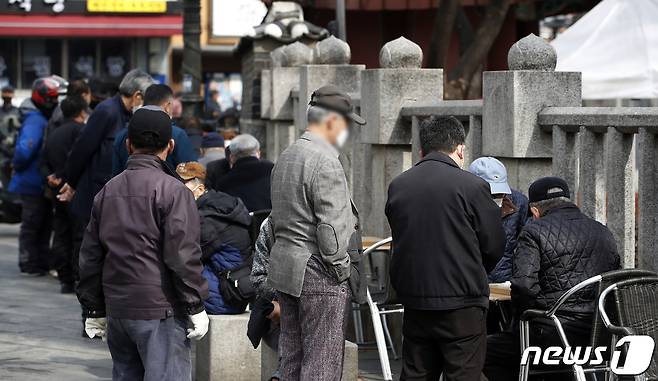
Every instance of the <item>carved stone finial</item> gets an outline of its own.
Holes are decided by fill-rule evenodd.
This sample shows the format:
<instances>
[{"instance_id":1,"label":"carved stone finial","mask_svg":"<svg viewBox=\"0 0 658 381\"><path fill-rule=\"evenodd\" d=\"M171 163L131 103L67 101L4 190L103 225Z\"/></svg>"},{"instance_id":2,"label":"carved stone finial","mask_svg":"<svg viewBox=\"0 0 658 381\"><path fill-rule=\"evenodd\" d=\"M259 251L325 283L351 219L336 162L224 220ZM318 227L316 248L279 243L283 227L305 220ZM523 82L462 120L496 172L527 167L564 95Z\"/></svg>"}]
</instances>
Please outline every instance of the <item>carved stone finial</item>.
<instances>
[{"instance_id":1,"label":"carved stone finial","mask_svg":"<svg viewBox=\"0 0 658 381\"><path fill-rule=\"evenodd\" d=\"M272 67L281 67L285 65L286 61L286 56L284 51L285 45L277 48L270 52L270 56L272 63Z\"/></svg>"},{"instance_id":2,"label":"carved stone finial","mask_svg":"<svg viewBox=\"0 0 658 381\"><path fill-rule=\"evenodd\" d=\"M510 49L508 53L508 66L509 70L527 70L554 71L557 63L557 56L553 47L544 39L533 34L530 34L515 43Z\"/></svg>"},{"instance_id":3,"label":"carved stone finial","mask_svg":"<svg viewBox=\"0 0 658 381\"><path fill-rule=\"evenodd\" d=\"M314 50L314 63L319 64L334 64L332 65L348 64L351 59L351 51L349 45L345 42L339 39L334 36L330 36L316 44Z\"/></svg>"},{"instance_id":4,"label":"carved stone finial","mask_svg":"<svg viewBox=\"0 0 658 381\"><path fill-rule=\"evenodd\" d=\"M285 58L283 66L290 67L299 66L308 64L312 63L313 57L313 50L306 45L298 41L284 47L283 51Z\"/></svg>"},{"instance_id":5,"label":"carved stone finial","mask_svg":"<svg viewBox=\"0 0 658 381\"><path fill-rule=\"evenodd\" d=\"M385 44L380 51L380 66L383 68L421 68L423 57L422 49L418 45L404 37L400 37Z\"/></svg>"}]
</instances>

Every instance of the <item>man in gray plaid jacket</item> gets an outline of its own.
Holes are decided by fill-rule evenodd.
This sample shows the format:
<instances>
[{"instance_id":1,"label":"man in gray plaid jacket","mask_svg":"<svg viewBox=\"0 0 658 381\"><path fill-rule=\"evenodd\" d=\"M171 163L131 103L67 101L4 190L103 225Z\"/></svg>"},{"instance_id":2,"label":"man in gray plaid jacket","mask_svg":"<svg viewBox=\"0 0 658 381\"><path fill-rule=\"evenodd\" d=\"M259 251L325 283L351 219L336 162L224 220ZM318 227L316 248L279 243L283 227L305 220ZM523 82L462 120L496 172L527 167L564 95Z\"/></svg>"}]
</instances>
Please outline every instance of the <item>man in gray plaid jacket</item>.
<instances>
[{"instance_id":1,"label":"man in gray plaid jacket","mask_svg":"<svg viewBox=\"0 0 658 381\"><path fill-rule=\"evenodd\" d=\"M354 292L355 260L361 246L357 211L352 202L344 171L338 159L340 149L347 140L349 123L365 124L364 120L353 112L353 105L350 97L333 86L326 86L314 91L307 112L308 130L291 146L280 155L272 174L272 220L275 238L269 265L268 284L276 290L281 309L281 333L279 347L281 358L281 379L288 381L307 380L340 381L342 370L345 320L351 287Z\"/></svg>"}]
</instances>

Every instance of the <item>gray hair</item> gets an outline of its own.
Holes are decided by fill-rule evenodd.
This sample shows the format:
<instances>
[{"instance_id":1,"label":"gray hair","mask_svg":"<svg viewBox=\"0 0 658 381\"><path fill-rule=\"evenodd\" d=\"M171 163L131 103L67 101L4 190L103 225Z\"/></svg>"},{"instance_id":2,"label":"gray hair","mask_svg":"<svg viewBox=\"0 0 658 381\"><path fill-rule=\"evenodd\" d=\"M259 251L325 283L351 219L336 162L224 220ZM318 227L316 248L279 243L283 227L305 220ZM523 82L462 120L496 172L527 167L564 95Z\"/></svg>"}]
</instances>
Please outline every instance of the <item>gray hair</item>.
<instances>
[{"instance_id":1,"label":"gray hair","mask_svg":"<svg viewBox=\"0 0 658 381\"><path fill-rule=\"evenodd\" d=\"M319 124L323 122L326 118L335 112L326 109L318 106L309 105L307 108L307 120L308 124Z\"/></svg>"},{"instance_id":2,"label":"gray hair","mask_svg":"<svg viewBox=\"0 0 658 381\"><path fill-rule=\"evenodd\" d=\"M558 197L536 202L529 203L529 207L536 207L539 211L541 216L543 216L548 212L554 209L567 205L571 205L573 204L569 198L565 197Z\"/></svg>"},{"instance_id":3,"label":"gray hair","mask_svg":"<svg viewBox=\"0 0 658 381\"><path fill-rule=\"evenodd\" d=\"M253 136L249 134L241 134L232 139L229 147L230 153L236 159L253 156L257 156L260 149L260 145L257 139Z\"/></svg>"},{"instance_id":4,"label":"gray hair","mask_svg":"<svg viewBox=\"0 0 658 381\"><path fill-rule=\"evenodd\" d=\"M144 94L149 86L155 83L152 77L147 73L142 70L138 69L133 69L126 74L119 85L119 90L120 94L124 96L129 97L133 96L138 91Z\"/></svg>"}]
</instances>

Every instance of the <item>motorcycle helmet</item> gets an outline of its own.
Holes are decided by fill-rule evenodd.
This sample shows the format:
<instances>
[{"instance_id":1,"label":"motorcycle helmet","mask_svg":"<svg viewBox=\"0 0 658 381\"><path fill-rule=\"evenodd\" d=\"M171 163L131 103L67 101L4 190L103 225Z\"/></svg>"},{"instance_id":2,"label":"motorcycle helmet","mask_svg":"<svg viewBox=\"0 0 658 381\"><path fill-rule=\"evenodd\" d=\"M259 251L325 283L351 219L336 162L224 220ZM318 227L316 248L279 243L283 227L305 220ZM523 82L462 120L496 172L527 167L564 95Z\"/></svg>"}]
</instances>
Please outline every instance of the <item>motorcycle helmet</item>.
<instances>
[{"instance_id":1,"label":"motorcycle helmet","mask_svg":"<svg viewBox=\"0 0 658 381\"><path fill-rule=\"evenodd\" d=\"M57 106L61 88L61 85L59 81L52 77L43 77L35 80L32 87L32 91L31 100L38 109L48 114Z\"/></svg>"}]
</instances>

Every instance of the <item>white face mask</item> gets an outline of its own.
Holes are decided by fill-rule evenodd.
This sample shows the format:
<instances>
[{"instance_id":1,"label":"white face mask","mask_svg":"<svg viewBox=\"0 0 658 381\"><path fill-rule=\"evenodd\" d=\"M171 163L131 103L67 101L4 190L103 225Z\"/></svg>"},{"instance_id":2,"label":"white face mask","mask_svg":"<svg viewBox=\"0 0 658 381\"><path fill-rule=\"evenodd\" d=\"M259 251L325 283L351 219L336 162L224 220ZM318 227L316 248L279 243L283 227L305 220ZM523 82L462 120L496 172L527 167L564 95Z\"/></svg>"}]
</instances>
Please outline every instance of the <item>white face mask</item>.
<instances>
[{"instance_id":1,"label":"white face mask","mask_svg":"<svg viewBox=\"0 0 658 381\"><path fill-rule=\"evenodd\" d=\"M349 133L348 129L343 129L338 135L336 139L336 144L338 148L343 148L346 143L349 137Z\"/></svg>"},{"instance_id":2,"label":"white face mask","mask_svg":"<svg viewBox=\"0 0 658 381\"><path fill-rule=\"evenodd\" d=\"M503 198L495 198L493 199L495 203L496 203L498 207L502 207L503 202Z\"/></svg>"}]
</instances>

